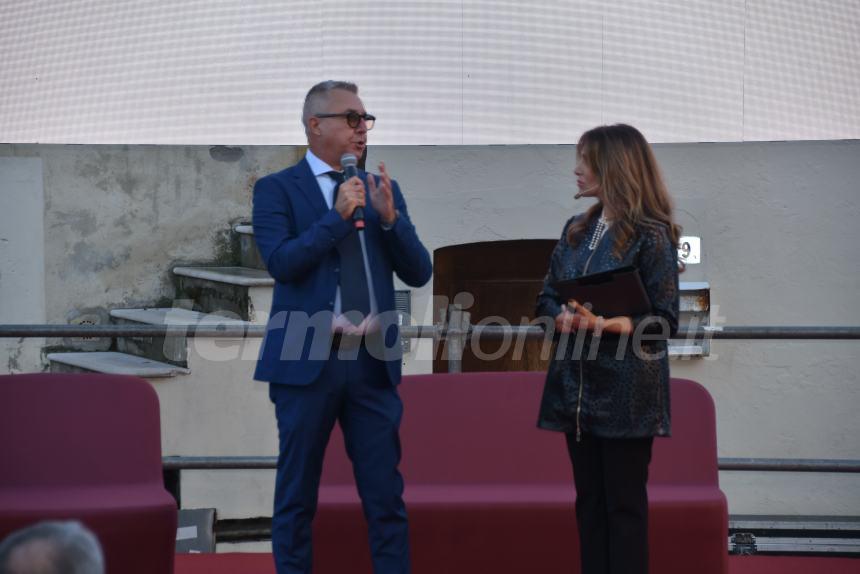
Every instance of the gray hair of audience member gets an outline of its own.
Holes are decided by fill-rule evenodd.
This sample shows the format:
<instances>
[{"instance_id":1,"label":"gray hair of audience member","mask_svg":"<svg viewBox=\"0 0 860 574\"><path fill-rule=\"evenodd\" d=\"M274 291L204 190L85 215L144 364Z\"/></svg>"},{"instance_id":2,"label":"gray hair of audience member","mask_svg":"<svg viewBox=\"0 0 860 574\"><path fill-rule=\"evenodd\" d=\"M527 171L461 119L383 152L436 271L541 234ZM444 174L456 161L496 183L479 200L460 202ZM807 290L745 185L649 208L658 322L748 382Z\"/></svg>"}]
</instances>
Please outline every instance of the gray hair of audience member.
<instances>
[{"instance_id":1,"label":"gray hair of audience member","mask_svg":"<svg viewBox=\"0 0 860 574\"><path fill-rule=\"evenodd\" d=\"M44 521L14 532L0 543L0 574L104 574L105 570L103 553L96 536L78 521Z\"/></svg>"},{"instance_id":2,"label":"gray hair of audience member","mask_svg":"<svg viewBox=\"0 0 860 574\"><path fill-rule=\"evenodd\" d=\"M308 127L308 120L315 115L326 111L326 105L330 93L334 90L344 90L356 94L358 93L358 86L352 82L328 80L319 83L313 86L306 95L303 108L302 119L306 132Z\"/></svg>"}]
</instances>

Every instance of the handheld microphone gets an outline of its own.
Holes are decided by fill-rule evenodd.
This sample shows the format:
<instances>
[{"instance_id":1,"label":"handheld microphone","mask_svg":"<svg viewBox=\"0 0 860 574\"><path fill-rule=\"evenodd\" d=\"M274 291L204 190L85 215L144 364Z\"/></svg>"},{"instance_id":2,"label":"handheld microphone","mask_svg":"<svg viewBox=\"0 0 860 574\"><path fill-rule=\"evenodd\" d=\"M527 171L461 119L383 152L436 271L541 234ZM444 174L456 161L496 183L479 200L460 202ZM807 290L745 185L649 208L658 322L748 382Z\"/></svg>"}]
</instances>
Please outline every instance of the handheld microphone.
<instances>
[{"instance_id":1,"label":"handheld microphone","mask_svg":"<svg viewBox=\"0 0 860 574\"><path fill-rule=\"evenodd\" d=\"M345 153L340 159L340 164L344 171L344 181L348 180L353 177L358 175L357 164L357 159L355 155L350 153ZM365 227L363 207L359 206L353 210L352 218L355 228L360 230Z\"/></svg>"}]
</instances>

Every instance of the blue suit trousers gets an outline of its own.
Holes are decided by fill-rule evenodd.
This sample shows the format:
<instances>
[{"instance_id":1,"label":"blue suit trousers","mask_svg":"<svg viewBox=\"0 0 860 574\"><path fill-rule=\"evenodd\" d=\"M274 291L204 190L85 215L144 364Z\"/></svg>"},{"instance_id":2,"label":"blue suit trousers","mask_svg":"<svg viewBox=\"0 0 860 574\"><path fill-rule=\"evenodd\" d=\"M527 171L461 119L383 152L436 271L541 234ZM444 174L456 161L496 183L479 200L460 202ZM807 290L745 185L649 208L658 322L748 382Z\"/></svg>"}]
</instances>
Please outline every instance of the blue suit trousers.
<instances>
[{"instance_id":1,"label":"blue suit trousers","mask_svg":"<svg viewBox=\"0 0 860 574\"><path fill-rule=\"evenodd\" d=\"M278 574L309 574L312 568L311 536L324 455L335 420L341 425L348 456L352 462L358 491L368 525L374 574L404 574L410 571L407 515L402 496L404 483L398 468L401 457L399 430L403 407L395 385L391 384L385 363L371 356L363 345L355 350L333 350L318 379L306 386L271 383L270 398L275 405L279 436L279 456L276 480L272 531L273 552Z\"/></svg>"}]
</instances>

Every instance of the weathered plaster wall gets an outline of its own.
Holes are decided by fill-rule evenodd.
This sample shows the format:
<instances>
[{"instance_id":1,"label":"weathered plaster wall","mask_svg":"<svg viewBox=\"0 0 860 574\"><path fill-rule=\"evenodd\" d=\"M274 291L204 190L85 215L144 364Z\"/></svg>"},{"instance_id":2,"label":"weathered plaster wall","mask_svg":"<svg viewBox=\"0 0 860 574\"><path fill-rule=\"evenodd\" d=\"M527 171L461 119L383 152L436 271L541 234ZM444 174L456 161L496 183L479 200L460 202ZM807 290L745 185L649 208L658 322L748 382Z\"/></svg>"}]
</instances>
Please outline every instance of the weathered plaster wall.
<instances>
[{"instance_id":1,"label":"weathered plaster wall","mask_svg":"<svg viewBox=\"0 0 860 574\"><path fill-rule=\"evenodd\" d=\"M677 207L677 214L685 234L702 237L703 262L689 267L682 281L711 281L712 300L732 324L856 324L860 318L860 262L858 217L860 213L860 141L705 144L656 144L655 149ZM468 242L526 238L557 238L567 218L590 205L584 199L574 203L573 146L479 146L447 147L415 146L378 146L370 149L368 166L384 161L405 191L413 220L429 249Z\"/></svg>"},{"instance_id":2,"label":"weathered plaster wall","mask_svg":"<svg viewBox=\"0 0 860 574\"><path fill-rule=\"evenodd\" d=\"M14 324L44 323L46 318L43 215L44 211L43 164L39 158L29 158L21 159L0 157L0 322ZM45 339L0 339L0 372L26 372L41 364L40 353Z\"/></svg>"},{"instance_id":3,"label":"weathered plaster wall","mask_svg":"<svg viewBox=\"0 0 860 574\"><path fill-rule=\"evenodd\" d=\"M10 165L41 160L43 166L44 198L44 292L46 320L51 323L64 323L83 313L102 313L112 308L146 305L173 300L174 293L170 272L173 263L227 262L234 256L230 223L249 219L252 188L257 177L293 163L297 147L274 147L234 148L195 146L126 146L0 145L0 156ZM13 215L20 207L4 194L0 208Z\"/></svg>"}]
</instances>

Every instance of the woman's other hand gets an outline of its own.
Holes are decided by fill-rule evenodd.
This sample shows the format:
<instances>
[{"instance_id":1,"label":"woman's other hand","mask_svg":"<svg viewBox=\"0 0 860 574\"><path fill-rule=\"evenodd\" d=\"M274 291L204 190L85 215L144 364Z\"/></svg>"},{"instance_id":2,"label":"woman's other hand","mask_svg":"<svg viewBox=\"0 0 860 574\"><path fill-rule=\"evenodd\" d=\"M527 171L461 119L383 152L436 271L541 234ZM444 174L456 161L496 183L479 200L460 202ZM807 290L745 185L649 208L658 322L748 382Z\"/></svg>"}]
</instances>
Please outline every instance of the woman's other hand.
<instances>
[{"instance_id":1,"label":"woman's other hand","mask_svg":"<svg viewBox=\"0 0 860 574\"><path fill-rule=\"evenodd\" d=\"M570 300L567 304L562 307L562 312L555 317L555 325L556 331L567 333L574 332L583 329L587 330L593 328L589 324L589 319L587 315L578 311L577 306L581 309L586 310L574 300ZM595 317L592 313L590 317Z\"/></svg>"},{"instance_id":2,"label":"woman's other hand","mask_svg":"<svg viewBox=\"0 0 860 574\"><path fill-rule=\"evenodd\" d=\"M589 307L581 304L574 300L570 300L565 306L565 310L556 319L557 329L559 326L559 320L566 313L571 317L561 319L572 326L572 329L564 332L569 332L580 329L594 331L598 336L602 333L623 334L630 334L634 331L632 317L624 316L620 316L606 319L602 316L594 314ZM574 309L572 314L569 309Z\"/></svg>"}]
</instances>

